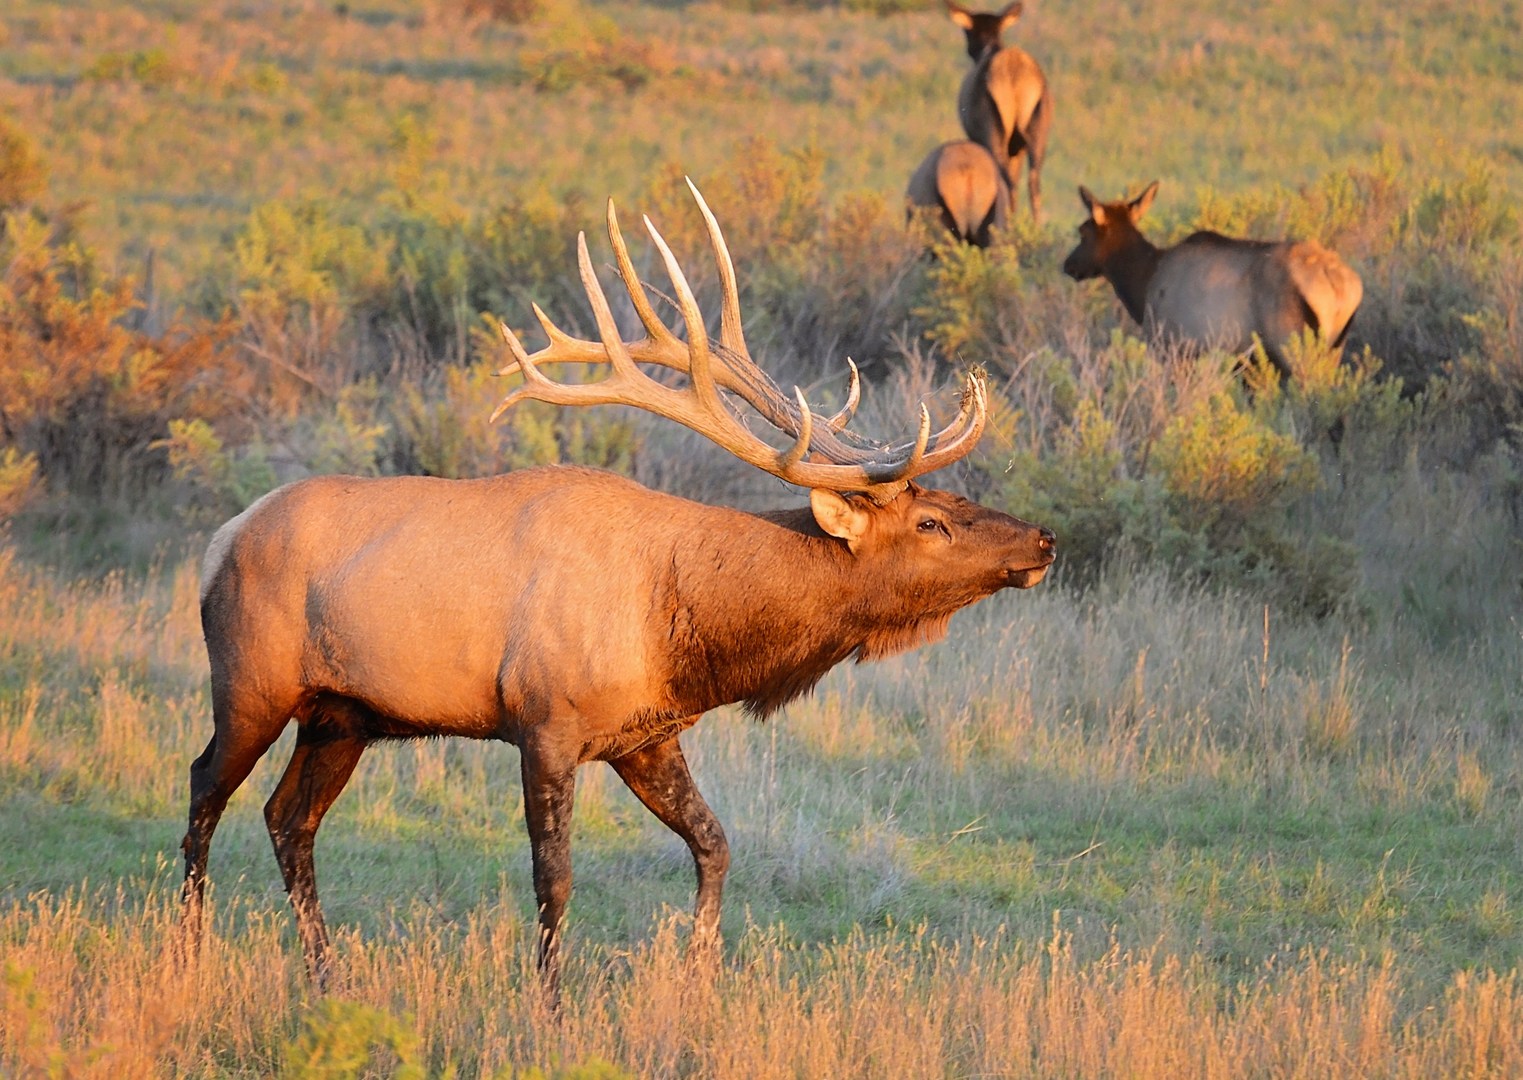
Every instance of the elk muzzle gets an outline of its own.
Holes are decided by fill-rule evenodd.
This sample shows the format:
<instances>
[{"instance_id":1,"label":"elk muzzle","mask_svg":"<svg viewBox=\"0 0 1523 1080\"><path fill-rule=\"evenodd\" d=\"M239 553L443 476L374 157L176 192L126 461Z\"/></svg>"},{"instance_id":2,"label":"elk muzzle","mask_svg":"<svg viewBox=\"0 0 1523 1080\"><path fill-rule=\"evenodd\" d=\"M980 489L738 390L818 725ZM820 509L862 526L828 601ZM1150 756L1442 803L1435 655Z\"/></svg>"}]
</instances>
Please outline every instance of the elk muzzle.
<instances>
[{"instance_id":1,"label":"elk muzzle","mask_svg":"<svg viewBox=\"0 0 1523 1080\"><path fill-rule=\"evenodd\" d=\"M1046 527L1036 527L1035 564L1009 567L1006 572L1009 587L1024 589L1034 587L1044 579L1056 556L1056 537L1053 531Z\"/></svg>"},{"instance_id":2,"label":"elk muzzle","mask_svg":"<svg viewBox=\"0 0 1523 1080\"><path fill-rule=\"evenodd\" d=\"M1091 245L1081 242L1066 258L1062 265L1062 272L1075 281L1085 281L1101 275L1101 269L1098 261L1094 256Z\"/></svg>"}]
</instances>

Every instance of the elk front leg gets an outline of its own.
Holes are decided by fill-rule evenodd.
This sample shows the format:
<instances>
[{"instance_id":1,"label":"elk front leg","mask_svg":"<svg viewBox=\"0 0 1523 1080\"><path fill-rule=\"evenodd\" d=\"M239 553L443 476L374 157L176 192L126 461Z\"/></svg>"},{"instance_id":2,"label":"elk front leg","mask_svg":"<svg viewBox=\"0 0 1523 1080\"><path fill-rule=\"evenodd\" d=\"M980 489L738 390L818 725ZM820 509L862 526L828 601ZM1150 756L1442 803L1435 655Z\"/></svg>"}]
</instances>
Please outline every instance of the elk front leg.
<instances>
[{"instance_id":1,"label":"elk front leg","mask_svg":"<svg viewBox=\"0 0 1523 1080\"><path fill-rule=\"evenodd\" d=\"M717 955L722 888L729 864L729 848L722 826L697 789L676 736L609 761L611 766L642 803L659 819L687 843L695 861L697 881L692 951L697 958Z\"/></svg>"},{"instance_id":2,"label":"elk front leg","mask_svg":"<svg viewBox=\"0 0 1523 1080\"><path fill-rule=\"evenodd\" d=\"M538 961L547 997L552 1006L559 1005L559 947L560 927L572 890L571 835L575 785L575 760L562 761L559 755L545 753L526 745L522 750L521 767L525 804L525 817L531 845L533 875L540 931Z\"/></svg>"},{"instance_id":3,"label":"elk front leg","mask_svg":"<svg viewBox=\"0 0 1523 1080\"><path fill-rule=\"evenodd\" d=\"M308 974L319 987L327 985L330 943L317 894L313 857L315 835L321 820L346 785L366 745L362 738L324 734L318 724L304 724L300 729L291 760L264 809L267 826L295 914Z\"/></svg>"}]
</instances>

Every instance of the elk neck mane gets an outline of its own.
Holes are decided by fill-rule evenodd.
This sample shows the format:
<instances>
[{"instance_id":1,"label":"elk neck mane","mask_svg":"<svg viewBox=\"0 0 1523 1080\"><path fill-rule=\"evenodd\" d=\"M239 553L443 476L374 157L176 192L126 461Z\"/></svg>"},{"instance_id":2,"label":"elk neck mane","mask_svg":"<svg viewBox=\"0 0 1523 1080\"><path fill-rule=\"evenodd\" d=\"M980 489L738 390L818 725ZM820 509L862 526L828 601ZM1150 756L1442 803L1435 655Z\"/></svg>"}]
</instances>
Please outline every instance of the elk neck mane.
<instances>
[{"instance_id":1,"label":"elk neck mane","mask_svg":"<svg viewBox=\"0 0 1523 1080\"><path fill-rule=\"evenodd\" d=\"M673 551L654 610L676 663L670 673L670 688L677 710L699 712L724 704L741 703L749 715L763 719L787 703L808 693L831 668L851 657L861 662L883 658L943 638L953 611L924 611L875 579L842 542L823 533L807 508L743 515L763 530L764 539L744 544L747 530L703 530Z\"/></svg>"}]
</instances>

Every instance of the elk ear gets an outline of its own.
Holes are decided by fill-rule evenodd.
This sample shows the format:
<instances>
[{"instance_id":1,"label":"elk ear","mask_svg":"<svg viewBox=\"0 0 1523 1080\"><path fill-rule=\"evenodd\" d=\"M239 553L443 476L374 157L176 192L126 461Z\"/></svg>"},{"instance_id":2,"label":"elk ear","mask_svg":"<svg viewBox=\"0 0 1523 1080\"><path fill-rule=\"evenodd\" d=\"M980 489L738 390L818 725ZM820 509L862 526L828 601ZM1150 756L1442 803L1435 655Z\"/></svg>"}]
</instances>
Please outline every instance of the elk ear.
<instances>
[{"instance_id":1,"label":"elk ear","mask_svg":"<svg viewBox=\"0 0 1523 1080\"><path fill-rule=\"evenodd\" d=\"M1133 221L1139 220L1147 211L1155 198L1159 185L1159 180L1154 180L1138 197L1129 203L1130 215Z\"/></svg>"},{"instance_id":2,"label":"elk ear","mask_svg":"<svg viewBox=\"0 0 1523 1080\"><path fill-rule=\"evenodd\" d=\"M1104 226L1106 222L1105 207L1084 185L1080 185L1078 189L1079 195L1096 226Z\"/></svg>"},{"instance_id":3,"label":"elk ear","mask_svg":"<svg viewBox=\"0 0 1523 1080\"><path fill-rule=\"evenodd\" d=\"M811 508L816 522L824 532L845 541L854 554L870 523L870 515L841 494L825 489L812 489L810 493Z\"/></svg>"},{"instance_id":4,"label":"elk ear","mask_svg":"<svg viewBox=\"0 0 1523 1080\"><path fill-rule=\"evenodd\" d=\"M1023 11L1023 5L1019 0L1010 4L1000 13L999 31L1002 33L1016 22L1020 17Z\"/></svg>"},{"instance_id":5,"label":"elk ear","mask_svg":"<svg viewBox=\"0 0 1523 1080\"><path fill-rule=\"evenodd\" d=\"M949 19L960 28L966 31L973 28L973 19L970 13L950 0L946 0L946 6Z\"/></svg>"}]
</instances>

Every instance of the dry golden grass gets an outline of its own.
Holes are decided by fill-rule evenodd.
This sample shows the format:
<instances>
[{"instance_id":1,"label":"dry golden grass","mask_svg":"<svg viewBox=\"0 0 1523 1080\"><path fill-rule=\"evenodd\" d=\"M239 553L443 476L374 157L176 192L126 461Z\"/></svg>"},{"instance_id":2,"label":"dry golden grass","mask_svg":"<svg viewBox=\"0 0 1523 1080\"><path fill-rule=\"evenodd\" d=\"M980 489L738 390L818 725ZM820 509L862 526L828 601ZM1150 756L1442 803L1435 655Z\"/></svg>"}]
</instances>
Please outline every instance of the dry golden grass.
<instances>
[{"instance_id":1,"label":"dry golden grass","mask_svg":"<svg viewBox=\"0 0 1523 1080\"><path fill-rule=\"evenodd\" d=\"M1413 1015L1404 999L1404 972L1394 957L1342 963L1314 953L1272 960L1252 977L1224 990L1205 959L1111 946L1084 956L1060 927L1045 942L1013 943L1002 933L945 944L908 929L856 934L834 944L797 946L753 928L712 978L688 969L671 919L629 949L578 949L567 972L568 1002L558 1018L545 1009L517 913L485 904L451 926L417 913L397 915L394 935L378 940L344 934L333 1001L378 1008L421 1035L422 1056L438 1070L451 1063L465 1076L490 1075L511 1066L605 1059L642 1076L703 1076L719 1080L782 1077L1124 1077L1507 1077L1523 1071L1523 995L1514 975L1458 973L1432 1005ZM290 1053L299 1020L317 1004L271 914L245 911L243 929L208 941L198 963L176 960L174 891L161 879L140 897L135 886L14 905L0 915L0 938L10 943L1 1060L19 1076L123 1077L156 1076L388 1075L384 1051L370 1071L298 1073Z\"/></svg>"}]
</instances>

